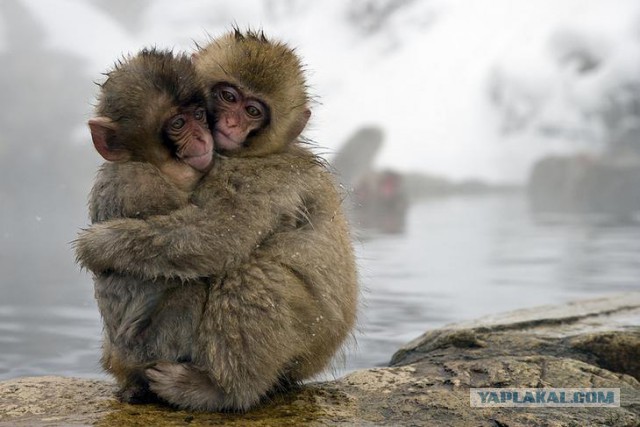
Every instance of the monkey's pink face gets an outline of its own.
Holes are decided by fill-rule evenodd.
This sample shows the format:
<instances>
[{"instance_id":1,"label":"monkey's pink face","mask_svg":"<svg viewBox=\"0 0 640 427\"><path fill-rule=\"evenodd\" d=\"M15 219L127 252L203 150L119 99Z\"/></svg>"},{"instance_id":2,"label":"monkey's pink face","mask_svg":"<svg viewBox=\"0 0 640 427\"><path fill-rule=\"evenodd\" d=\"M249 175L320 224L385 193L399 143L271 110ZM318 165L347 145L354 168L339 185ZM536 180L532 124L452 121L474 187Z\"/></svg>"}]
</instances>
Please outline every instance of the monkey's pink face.
<instances>
[{"instance_id":1,"label":"monkey's pink face","mask_svg":"<svg viewBox=\"0 0 640 427\"><path fill-rule=\"evenodd\" d=\"M251 132L258 130L266 125L268 114L268 110L265 104L256 98L246 95L239 89L230 85L222 84L215 87L213 91L214 101L214 111L216 118L214 137L216 148L225 151L234 151L243 147Z\"/></svg>"},{"instance_id":2,"label":"monkey's pink face","mask_svg":"<svg viewBox=\"0 0 640 427\"><path fill-rule=\"evenodd\" d=\"M210 166L212 162L214 145L213 138L208 127L206 112L204 108L200 107L194 107L185 110L178 114L172 117L167 121L166 130L167 135L175 145L176 149L176 157L195 169L202 172L206 171Z\"/></svg>"}]
</instances>

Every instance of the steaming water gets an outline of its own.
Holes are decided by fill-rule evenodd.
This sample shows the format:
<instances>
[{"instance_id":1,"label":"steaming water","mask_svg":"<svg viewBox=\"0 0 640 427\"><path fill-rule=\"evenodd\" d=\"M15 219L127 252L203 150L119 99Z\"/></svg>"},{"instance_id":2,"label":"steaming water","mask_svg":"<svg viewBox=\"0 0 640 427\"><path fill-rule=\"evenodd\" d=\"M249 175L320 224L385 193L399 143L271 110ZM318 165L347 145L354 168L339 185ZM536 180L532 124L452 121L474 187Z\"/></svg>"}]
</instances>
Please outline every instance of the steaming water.
<instances>
[{"instance_id":1,"label":"steaming water","mask_svg":"<svg viewBox=\"0 0 640 427\"><path fill-rule=\"evenodd\" d=\"M459 197L421 203L410 209L407 234L392 236L369 236L356 244L364 289L362 309L356 347L350 349L345 366L337 374L354 369L385 364L398 347L429 329L449 323L507 310L592 297L613 292L640 289L640 226L632 224L606 224L568 218L537 220L528 211L526 202L521 195L485 197ZM92 284L88 275L77 273L74 280L14 283L0 282L0 379L29 375L56 374L89 377L102 376L98 363L100 344L101 324L93 298ZM60 263L68 263L69 251L61 251L56 256L65 257Z\"/></svg>"}]
</instances>

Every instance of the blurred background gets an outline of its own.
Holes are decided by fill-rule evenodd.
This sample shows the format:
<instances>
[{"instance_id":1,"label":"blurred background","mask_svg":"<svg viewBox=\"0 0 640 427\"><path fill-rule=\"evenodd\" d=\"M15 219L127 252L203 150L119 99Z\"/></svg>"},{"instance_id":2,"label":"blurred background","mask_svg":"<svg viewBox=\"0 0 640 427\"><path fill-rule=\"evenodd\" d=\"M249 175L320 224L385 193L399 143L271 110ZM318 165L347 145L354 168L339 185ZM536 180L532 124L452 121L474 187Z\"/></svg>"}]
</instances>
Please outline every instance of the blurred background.
<instances>
[{"instance_id":1,"label":"blurred background","mask_svg":"<svg viewBox=\"0 0 640 427\"><path fill-rule=\"evenodd\" d=\"M311 88L316 100L306 136L317 142L316 150L329 160L349 194L345 202L353 224L364 293L356 344L349 347L345 363L336 365L335 376L357 368L384 365L399 346L428 329L492 313L640 288L640 7L638 0L337 0L314 2L299 0L171 1L165 0L1 0L0 11L0 379L26 375L55 374L98 377L101 328L90 276L76 267L70 243L80 228L87 225L86 198L100 159L92 147L86 121L91 117L97 82L117 58L146 46L186 50L231 28L252 26L297 47L308 68Z\"/></svg>"}]
</instances>

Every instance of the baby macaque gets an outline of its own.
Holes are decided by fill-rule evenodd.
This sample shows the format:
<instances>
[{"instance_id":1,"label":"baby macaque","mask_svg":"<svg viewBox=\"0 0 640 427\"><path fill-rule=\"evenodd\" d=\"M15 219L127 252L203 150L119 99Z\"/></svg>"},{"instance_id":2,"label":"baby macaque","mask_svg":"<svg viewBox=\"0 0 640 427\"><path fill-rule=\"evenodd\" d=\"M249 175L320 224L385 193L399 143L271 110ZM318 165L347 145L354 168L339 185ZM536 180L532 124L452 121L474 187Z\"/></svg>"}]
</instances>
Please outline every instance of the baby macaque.
<instances>
[{"instance_id":1,"label":"baby macaque","mask_svg":"<svg viewBox=\"0 0 640 427\"><path fill-rule=\"evenodd\" d=\"M96 223L115 218L146 218L151 215L166 214L189 204L190 192L213 164L213 140L207 122L207 96L189 56L151 49L120 61L108 75L106 82L102 86L95 117L88 121L95 149L108 162L101 167L90 196L89 209L92 222ZM115 376L121 388L120 394L127 402L145 401L151 398L143 371L148 362L159 360L182 360L190 358L191 346L190 338L195 331L194 323L199 321L199 312L191 307L192 299L204 300L207 287L195 280L183 286L179 280L171 279L150 280L106 270L95 277L95 294L104 323L103 367ZM181 328L187 339L172 333ZM175 312L185 313L178 322Z\"/></svg>"},{"instance_id":2,"label":"baby macaque","mask_svg":"<svg viewBox=\"0 0 640 427\"><path fill-rule=\"evenodd\" d=\"M310 116L304 77L298 57L287 45L267 40L262 33L235 31L211 42L193 56L196 70L211 95L208 104L214 120L210 121L218 150L226 156L216 158L213 166L190 194L189 204L170 213L137 219L116 219L96 224L81 233L76 243L78 261L101 278L103 274L139 278L148 287L180 280L186 286L176 291L180 298L191 299L191 306L173 314L176 322L157 334L168 340L167 349L159 342L154 353L133 349L134 359L149 361L141 377L150 390L162 399L180 408L196 410L247 410L261 401L268 393L288 384L294 384L320 373L344 343L355 322L358 290L356 269L349 232L334 179L321 161L300 142L299 137ZM153 327L157 310L147 310L135 326Z\"/></svg>"}]
</instances>

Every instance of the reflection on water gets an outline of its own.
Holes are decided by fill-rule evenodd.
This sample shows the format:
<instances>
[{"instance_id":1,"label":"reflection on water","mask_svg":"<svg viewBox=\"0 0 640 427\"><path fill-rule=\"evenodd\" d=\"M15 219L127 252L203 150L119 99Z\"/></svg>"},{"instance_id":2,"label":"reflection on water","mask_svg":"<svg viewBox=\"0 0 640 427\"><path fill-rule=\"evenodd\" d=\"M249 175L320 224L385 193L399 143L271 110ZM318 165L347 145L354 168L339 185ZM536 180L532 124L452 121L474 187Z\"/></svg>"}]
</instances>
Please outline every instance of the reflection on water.
<instances>
[{"instance_id":1,"label":"reflection on water","mask_svg":"<svg viewBox=\"0 0 640 427\"><path fill-rule=\"evenodd\" d=\"M0 289L3 297L0 303L0 379L31 375L46 375L53 374L95 377L102 376L99 366L99 357L101 325L96 306L93 299L93 290L88 275L77 273L75 279L63 284L54 282L48 284L48 289L44 290L41 283L28 281L17 283L0 282ZM70 268L72 260L61 262L61 269ZM17 285L16 289L6 289L11 285ZM65 250L63 255L70 255L70 250Z\"/></svg>"},{"instance_id":2,"label":"reflection on water","mask_svg":"<svg viewBox=\"0 0 640 427\"><path fill-rule=\"evenodd\" d=\"M615 292L640 289L640 225L596 223L573 217L533 218L524 197L518 194L477 197L458 197L427 202L412 207L409 215L406 235L366 239L357 245L365 291L358 350L349 361L350 369L386 364L397 347L430 329L449 323L515 309L597 296Z\"/></svg>"},{"instance_id":3,"label":"reflection on water","mask_svg":"<svg viewBox=\"0 0 640 427\"><path fill-rule=\"evenodd\" d=\"M640 226L633 224L607 224L567 218L532 219L524 197L519 195L477 197L458 197L426 202L410 208L406 235L362 237L356 245L364 290L357 345L348 355L346 370L385 364L398 347L429 329L449 323L507 310L592 297L613 292L640 289ZM52 272L50 279L0 281L0 379L29 375L54 374L101 377L99 362L101 325L93 298L93 289L89 275L81 273L69 274L72 279L61 282ZM71 251L65 245L56 255L61 257L56 273L73 268Z\"/></svg>"},{"instance_id":4,"label":"reflection on water","mask_svg":"<svg viewBox=\"0 0 640 427\"><path fill-rule=\"evenodd\" d=\"M98 366L96 355L99 348L100 325L96 315L96 307L79 308L62 306L46 310L30 307L14 307L10 310L3 310L0 314L0 345L2 352L0 359L0 378L29 375L56 374L75 376L95 376Z\"/></svg>"}]
</instances>

